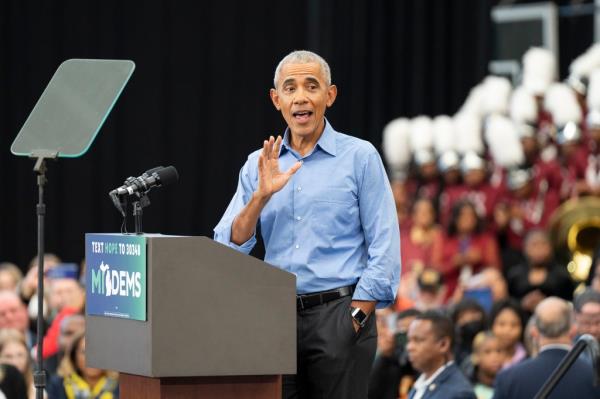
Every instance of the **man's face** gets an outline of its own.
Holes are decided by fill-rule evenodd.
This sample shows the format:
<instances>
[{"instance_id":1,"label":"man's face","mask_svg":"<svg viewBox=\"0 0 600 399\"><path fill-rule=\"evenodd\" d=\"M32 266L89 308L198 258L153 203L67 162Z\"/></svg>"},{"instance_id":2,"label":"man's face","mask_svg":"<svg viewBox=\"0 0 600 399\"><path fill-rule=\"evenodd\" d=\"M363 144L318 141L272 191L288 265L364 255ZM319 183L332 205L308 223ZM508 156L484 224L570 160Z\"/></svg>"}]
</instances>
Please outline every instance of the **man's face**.
<instances>
[{"instance_id":1,"label":"man's face","mask_svg":"<svg viewBox=\"0 0 600 399\"><path fill-rule=\"evenodd\" d=\"M59 337L59 347L64 350L70 346L72 342L74 337L81 333L85 332L85 320L81 317L71 317L61 329Z\"/></svg>"},{"instance_id":2,"label":"man's face","mask_svg":"<svg viewBox=\"0 0 600 399\"><path fill-rule=\"evenodd\" d=\"M0 290L7 290L14 291L16 290L17 282L14 277L11 273L5 270L1 271L0 272Z\"/></svg>"},{"instance_id":3,"label":"man's face","mask_svg":"<svg viewBox=\"0 0 600 399\"><path fill-rule=\"evenodd\" d=\"M448 338L439 339L432 330L432 321L416 319L411 323L408 332L408 340L407 349L410 361L414 368L419 371L426 372L434 371L432 369L436 365L445 360L449 346Z\"/></svg>"},{"instance_id":4,"label":"man's face","mask_svg":"<svg viewBox=\"0 0 600 399\"><path fill-rule=\"evenodd\" d=\"M552 247L550 242L544 237L540 235L536 235L527 240L525 247L525 255L533 265L538 265L548 261L552 256Z\"/></svg>"},{"instance_id":5,"label":"man's face","mask_svg":"<svg viewBox=\"0 0 600 399\"><path fill-rule=\"evenodd\" d=\"M78 307L82 301L82 290L77 281L69 278L65 278L63 279L55 279L51 281L48 297L49 301L49 305L51 309L59 311L66 306L74 307Z\"/></svg>"},{"instance_id":6,"label":"man's face","mask_svg":"<svg viewBox=\"0 0 600 399\"><path fill-rule=\"evenodd\" d=\"M326 108L331 106L335 100L338 89L333 85L328 85L319 63L289 63L283 65L279 74L276 89L271 89L270 95L274 105L282 114L292 134L304 138L309 138L319 135L324 127L324 115Z\"/></svg>"},{"instance_id":7,"label":"man's face","mask_svg":"<svg viewBox=\"0 0 600 399\"><path fill-rule=\"evenodd\" d=\"M524 154L529 160L532 160L537 154L538 150L538 146L537 139L533 137L523 137L522 139L521 137L521 142Z\"/></svg>"},{"instance_id":8,"label":"man's face","mask_svg":"<svg viewBox=\"0 0 600 399\"><path fill-rule=\"evenodd\" d=\"M476 186L482 183L486 178L486 174L485 170L481 169L471 169L466 172L463 177L464 182L467 186L472 187Z\"/></svg>"},{"instance_id":9,"label":"man's face","mask_svg":"<svg viewBox=\"0 0 600 399\"><path fill-rule=\"evenodd\" d=\"M29 322L26 307L17 296L3 296L0 300L0 329L5 328L9 328L16 329L22 332L26 331Z\"/></svg>"},{"instance_id":10,"label":"man's face","mask_svg":"<svg viewBox=\"0 0 600 399\"><path fill-rule=\"evenodd\" d=\"M600 303L589 302L584 304L581 310L581 312L576 315L578 330L578 334L590 334L600 343Z\"/></svg>"}]
</instances>

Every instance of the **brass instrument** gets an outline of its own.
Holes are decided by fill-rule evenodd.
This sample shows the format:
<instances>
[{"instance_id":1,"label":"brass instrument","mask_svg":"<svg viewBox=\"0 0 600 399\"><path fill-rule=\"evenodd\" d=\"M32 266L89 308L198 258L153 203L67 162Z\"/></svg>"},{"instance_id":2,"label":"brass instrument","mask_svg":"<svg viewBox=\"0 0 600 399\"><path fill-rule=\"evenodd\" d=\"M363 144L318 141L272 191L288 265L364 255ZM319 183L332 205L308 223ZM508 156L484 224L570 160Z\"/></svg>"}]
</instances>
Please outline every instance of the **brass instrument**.
<instances>
[{"instance_id":1,"label":"brass instrument","mask_svg":"<svg viewBox=\"0 0 600 399\"><path fill-rule=\"evenodd\" d=\"M568 271L575 282L585 282L591 269L594 253L600 245L600 197L582 197L569 200L562 204L554 213L549 223L551 236L557 252L564 251L568 252L570 260L567 265Z\"/></svg>"}]
</instances>

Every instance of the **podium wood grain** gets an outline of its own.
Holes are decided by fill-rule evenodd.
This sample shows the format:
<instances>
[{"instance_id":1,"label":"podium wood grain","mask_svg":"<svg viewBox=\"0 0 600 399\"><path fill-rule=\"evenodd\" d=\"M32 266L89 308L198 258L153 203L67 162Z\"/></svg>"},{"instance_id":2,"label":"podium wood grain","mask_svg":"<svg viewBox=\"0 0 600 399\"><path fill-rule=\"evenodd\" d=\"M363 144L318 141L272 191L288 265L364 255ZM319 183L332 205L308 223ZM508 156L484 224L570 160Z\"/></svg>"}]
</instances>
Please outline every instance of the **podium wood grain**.
<instances>
[{"instance_id":1,"label":"podium wood grain","mask_svg":"<svg viewBox=\"0 0 600 399\"><path fill-rule=\"evenodd\" d=\"M282 380L281 376L246 376L224 377L170 377L154 378L121 373L119 378L120 382L120 397L130 399L188 399L192 398L207 399L281 399Z\"/></svg>"}]
</instances>

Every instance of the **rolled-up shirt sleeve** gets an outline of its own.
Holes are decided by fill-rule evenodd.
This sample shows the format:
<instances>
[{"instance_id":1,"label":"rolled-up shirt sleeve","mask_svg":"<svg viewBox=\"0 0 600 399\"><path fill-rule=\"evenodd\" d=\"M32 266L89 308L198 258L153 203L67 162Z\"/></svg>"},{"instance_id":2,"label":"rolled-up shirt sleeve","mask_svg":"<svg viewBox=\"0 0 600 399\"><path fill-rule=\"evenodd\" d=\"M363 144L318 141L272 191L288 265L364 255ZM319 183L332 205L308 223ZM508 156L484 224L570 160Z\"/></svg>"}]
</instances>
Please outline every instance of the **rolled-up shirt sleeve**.
<instances>
[{"instance_id":1,"label":"rolled-up shirt sleeve","mask_svg":"<svg viewBox=\"0 0 600 399\"><path fill-rule=\"evenodd\" d=\"M236 217L249 201L252 195L255 190L252 183L253 180L251 175L253 170L251 163L253 157L249 157L245 164L240 171L237 188L235 193L220 221L214 229L214 240L230 247L238 251L248 254L252 250L256 243L256 230L250 239L240 245L231 242L231 231L233 223Z\"/></svg>"},{"instance_id":2,"label":"rolled-up shirt sleeve","mask_svg":"<svg viewBox=\"0 0 600 399\"><path fill-rule=\"evenodd\" d=\"M363 168L363 172L359 187L359 211L367 248L367 264L358 282L353 298L354 300L377 301L377 308L385 307L394 302L398 287L401 268L399 226L393 196L384 166L378 153L373 147L371 152L367 156Z\"/></svg>"}]
</instances>

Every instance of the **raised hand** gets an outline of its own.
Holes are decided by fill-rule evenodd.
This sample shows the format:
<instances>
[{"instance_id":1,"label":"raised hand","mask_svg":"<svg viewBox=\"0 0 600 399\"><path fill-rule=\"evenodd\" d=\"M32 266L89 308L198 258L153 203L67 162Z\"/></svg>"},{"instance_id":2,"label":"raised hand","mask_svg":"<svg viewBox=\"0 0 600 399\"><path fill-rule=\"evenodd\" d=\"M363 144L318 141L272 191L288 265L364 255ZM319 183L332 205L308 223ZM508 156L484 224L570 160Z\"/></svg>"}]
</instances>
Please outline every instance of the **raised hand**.
<instances>
[{"instance_id":1,"label":"raised hand","mask_svg":"<svg viewBox=\"0 0 600 399\"><path fill-rule=\"evenodd\" d=\"M256 194L261 197L266 199L270 198L273 194L281 190L287 183L295 172L302 166L302 162L297 162L293 165L285 172L281 172L279 166L279 152L281 147L282 139L279 135L276 140L272 135L269 140L265 140L263 144L263 148L258 160L258 187Z\"/></svg>"}]
</instances>

